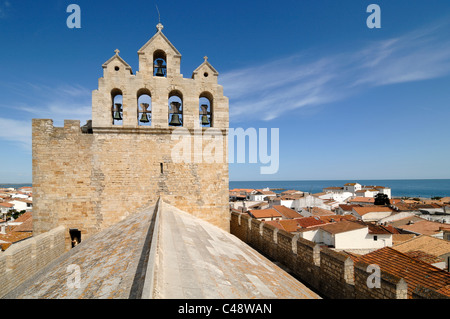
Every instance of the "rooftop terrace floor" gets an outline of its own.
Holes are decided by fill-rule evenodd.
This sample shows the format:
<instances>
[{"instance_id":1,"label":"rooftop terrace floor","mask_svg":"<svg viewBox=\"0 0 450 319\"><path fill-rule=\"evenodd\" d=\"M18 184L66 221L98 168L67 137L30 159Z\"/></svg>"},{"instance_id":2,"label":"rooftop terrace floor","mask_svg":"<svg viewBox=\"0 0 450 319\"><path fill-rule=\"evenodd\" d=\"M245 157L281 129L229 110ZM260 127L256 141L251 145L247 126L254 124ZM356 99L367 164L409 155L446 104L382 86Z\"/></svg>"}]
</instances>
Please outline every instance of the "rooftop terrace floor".
<instances>
[{"instance_id":1,"label":"rooftop terrace floor","mask_svg":"<svg viewBox=\"0 0 450 319\"><path fill-rule=\"evenodd\" d=\"M10 293L4 298L31 299L107 299L129 299L140 298L144 295L158 299L320 299L320 297L286 272L236 237L202 220L180 210L164 202L160 202L159 218L156 219L155 206L146 207L113 226L83 241L77 246L54 261L33 277ZM149 269L154 269L154 273L151 291L144 291L149 287L145 284ZM156 254L150 254L150 248L154 239L153 228L157 235ZM79 269L79 288L74 283L74 269Z\"/></svg>"}]
</instances>

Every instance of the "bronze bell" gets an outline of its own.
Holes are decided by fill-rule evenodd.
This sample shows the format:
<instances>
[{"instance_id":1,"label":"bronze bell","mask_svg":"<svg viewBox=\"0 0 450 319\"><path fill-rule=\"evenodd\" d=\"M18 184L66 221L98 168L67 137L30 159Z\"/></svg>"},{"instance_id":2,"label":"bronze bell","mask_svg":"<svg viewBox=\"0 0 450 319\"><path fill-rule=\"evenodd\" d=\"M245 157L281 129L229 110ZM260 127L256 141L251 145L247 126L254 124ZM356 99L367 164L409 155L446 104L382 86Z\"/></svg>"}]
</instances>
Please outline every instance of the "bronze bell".
<instances>
[{"instance_id":1,"label":"bronze bell","mask_svg":"<svg viewBox=\"0 0 450 319\"><path fill-rule=\"evenodd\" d=\"M210 123L207 115L208 115L207 107L209 106L205 105L201 105L201 110L202 108L201 115L202 115L201 120L201 125L210 125Z\"/></svg>"},{"instance_id":2,"label":"bronze bell","mask_svg":"<svg viewBox=\"0 0 450 319\"><path fill-rule=\"evenodd\" d=\"M149 121L149 119L146 113L144 113L141 115L140 122L143 123L148 123Z\"/></svg>"},{"instance_id":3,"label":"bronze bell","mask_svg":"<svg viewBox=\"0 0 450 319\"><path fill-rule=\"evenodd\" d=\"M173 102L171 103L172 113L172 117L170 122L169 125L174 126L178 126L182 125L181 120L179 114L181 114L180 108L181 104L182 103L177 102Z\"/></svg>"},{"instance_id":4,"label":"bronze bell","mask_svg":"<svg viewBox=\"0 0 450 319\"><path fill-rule=\"evenodd\" d=\"M116 103L115 106L113 115L113 119L116 120L122 120L121 112L121 108L122 104Z\"/></svg>"},{"instance_id":5,"label":"bronze bell","mask_svg":"<svg viewBox=\"0 0 450 319\"><path fill-rule=\"evenodd\" d=\"M202 125L210 125L209 119L208 119L207 115L202 115L201 122Z\"/></svg>"},{"instance_id":6,"label":"bronze bell","mask_svg":"<svg viewBox=\"0 0 450 319\"><path fill-rule=\"evenodd\" d=\"M182 123L181 123L180 119L179 114L172 114L172 116L171 120L169 124L172 126L181 126Z\"/></svg>"},{"instance_id":7,"label":"bronze bell","mask_svg":"<svg viewBox=\"0 0 450 319\"><path fill-rule=\"evenodd\" d=\"M148 123L149 121L148 114L147 116L148 111L147 110L149 106L149 104L147 103L141 103L142 113L140 120L141 123Z\"/></svg>"},{"instance_id":8,"label":"bronze bell","mask_svg":"<svg viewBox=\"0 0 450 319\"><path fill-rule=\"evenodd\" d=\"M155 76L164 77L165 73L164 74L164 69L167 67L163 65L163 61L161 60L157 60L155 64L156 71Z\"/></svg>"}]
</instances>

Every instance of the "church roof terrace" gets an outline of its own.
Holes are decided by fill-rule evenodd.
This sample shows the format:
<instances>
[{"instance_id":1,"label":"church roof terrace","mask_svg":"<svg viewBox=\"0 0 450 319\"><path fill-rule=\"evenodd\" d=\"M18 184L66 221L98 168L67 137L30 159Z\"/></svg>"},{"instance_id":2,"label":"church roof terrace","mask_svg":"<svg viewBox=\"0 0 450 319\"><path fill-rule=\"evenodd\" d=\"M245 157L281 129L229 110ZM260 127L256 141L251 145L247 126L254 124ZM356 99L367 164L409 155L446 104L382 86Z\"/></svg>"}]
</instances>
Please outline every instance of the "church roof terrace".
<instances>
[{"instance_id":1,"label":"church roof terrace","mask_svg":"<svg viewBox=\"0 0 450 319\"><path fill-rule=\"evenodd\" d=\"M320 297L297 280L236 237L213 225L161 201L156 206L146 207L118 223L90 237L54 261L29 280L7 295L6 298L57 299L63 298L76 299L128 299L141 298L164 299L245 299L249 298L266 299L320 299ZM79 289L68 286L68 268L72 265L79 266L80 274Z\"/></svg>"}]
</instances>

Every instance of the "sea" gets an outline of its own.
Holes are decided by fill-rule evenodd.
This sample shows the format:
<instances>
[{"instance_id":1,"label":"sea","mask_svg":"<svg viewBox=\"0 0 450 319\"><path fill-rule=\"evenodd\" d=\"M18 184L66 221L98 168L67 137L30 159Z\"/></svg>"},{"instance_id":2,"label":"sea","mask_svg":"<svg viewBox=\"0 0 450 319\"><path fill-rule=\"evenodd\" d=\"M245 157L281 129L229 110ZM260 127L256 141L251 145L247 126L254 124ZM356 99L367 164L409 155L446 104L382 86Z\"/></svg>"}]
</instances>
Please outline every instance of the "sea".
<instances>
[{"instance_id":1,"label":"sea","mask_svg":"<svg viewBox=\"0 0 450 319\"><path fill-rule=\"evenodd\" d=\"M323 188L330 187L341 187L347 183L358 183L362 185L383 186L391 188L391 197L416 197L421 198L444 197L450 196L450 179L403 179L401 180L308 180L278 181L230 181L229 184L230 189L240 188L257 189L269 188L278 194L283 191L292 189L310 193L317 193L322 192Z\"/></svg>"},{"instance_id":2,"label":"sea","mask_svg":"<svg viewBox=\"0 0 450 319\"><path fill-rule=\"evenodd\" d=\"M404 179L400 180L303 180L281 181L229 181L229 189L241 188L258 189L269 188L279 193L285 190L293 189L311 193L321 193L323 188L336 186L341 187L347 183L358 183L362 185L366 185L383 186L391 188L391 197L417 197L421 198L444 197L450 196L450 179ZM33 184L0 184L0 188L7 187L19 188L25 186L31 187Z\"/></svg>"}]
</instances>

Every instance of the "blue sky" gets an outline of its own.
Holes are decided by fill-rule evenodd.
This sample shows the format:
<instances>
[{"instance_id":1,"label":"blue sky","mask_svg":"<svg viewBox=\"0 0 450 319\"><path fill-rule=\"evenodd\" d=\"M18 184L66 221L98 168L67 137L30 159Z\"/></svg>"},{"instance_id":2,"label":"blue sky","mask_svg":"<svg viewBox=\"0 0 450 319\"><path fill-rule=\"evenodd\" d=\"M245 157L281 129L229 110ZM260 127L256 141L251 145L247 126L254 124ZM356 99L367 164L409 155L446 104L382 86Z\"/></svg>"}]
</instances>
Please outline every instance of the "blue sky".
<instances>
[{"instance_id":1,"label":"blue sky","mask_svg":"<svg viewBox=\"0 0 450 319\"><path fill-rule=\"evenodd\" d=\"M203 61L203 55L219 72L219 81L230 100L230 128L280 128L280 164L278 174L260 175L261 164L230 164L230 180L288 180L450 178L450 4L449 0L407 1L302 0L288 1L134 1L111 1L59 0L34 1L0 0L0 150L0 183L30 183L32 174L31 118L52 118L57 126L63 126L63 119L80 119L82 123L91 118L91 94L102 75L101 65L119 49L121 57L131 65L134 71L138 70L137 50L154 35L159 18L154 4L158 4L165 34L182 54L181 72L188 78ZM366 24L368 4L377 3L381 9L381 29L369 29ZM81 11L81 29L69 29L66 24L68 4L79 4Z\"/></svg>"}]
</instances>

